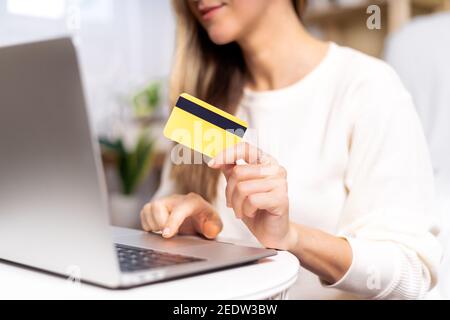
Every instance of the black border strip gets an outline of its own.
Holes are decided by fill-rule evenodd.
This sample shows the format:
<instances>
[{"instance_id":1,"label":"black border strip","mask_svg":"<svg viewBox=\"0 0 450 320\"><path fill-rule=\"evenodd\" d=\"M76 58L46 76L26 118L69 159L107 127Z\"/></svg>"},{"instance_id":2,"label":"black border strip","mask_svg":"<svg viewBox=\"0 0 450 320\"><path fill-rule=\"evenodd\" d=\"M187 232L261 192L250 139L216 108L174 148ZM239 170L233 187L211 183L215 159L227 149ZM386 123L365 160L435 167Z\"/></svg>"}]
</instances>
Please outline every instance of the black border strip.
<instances>
[{"instance_id":1,"label":"black border strip","mask_svg":"<svg viewBox=\"0 0 450 320\"><path fill-rule=\"evenodd\" d=\"M175 106L193 115L214 125L232 133L242 138L247 130L247 128L210 110L203 107L181 96Z\"/></svg>"}]
</instances>

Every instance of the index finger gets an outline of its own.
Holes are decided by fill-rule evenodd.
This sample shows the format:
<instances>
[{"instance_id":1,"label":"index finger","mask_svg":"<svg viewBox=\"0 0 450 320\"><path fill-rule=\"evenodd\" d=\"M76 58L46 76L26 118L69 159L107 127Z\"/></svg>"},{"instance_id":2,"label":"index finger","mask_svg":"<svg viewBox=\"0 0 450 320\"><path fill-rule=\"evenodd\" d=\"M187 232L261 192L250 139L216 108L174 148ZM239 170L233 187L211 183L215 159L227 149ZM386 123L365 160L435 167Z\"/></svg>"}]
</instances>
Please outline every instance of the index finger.
<instances>
[{"instance_id":1,"label":"index finger","mask_svg":"<svg viewBox=\"0 0 450 320\"><path fill-rule=\"evenodd\" d=\"M237 164L238 160L242 160L249 164L257 164L261 163L270 162L270 157L265 154L258 148L247 143L240 143L222 152L215 158L211 160L208 164L211 168L220 169L218 168L226 167Z\"/></svg>"}]
</instances>

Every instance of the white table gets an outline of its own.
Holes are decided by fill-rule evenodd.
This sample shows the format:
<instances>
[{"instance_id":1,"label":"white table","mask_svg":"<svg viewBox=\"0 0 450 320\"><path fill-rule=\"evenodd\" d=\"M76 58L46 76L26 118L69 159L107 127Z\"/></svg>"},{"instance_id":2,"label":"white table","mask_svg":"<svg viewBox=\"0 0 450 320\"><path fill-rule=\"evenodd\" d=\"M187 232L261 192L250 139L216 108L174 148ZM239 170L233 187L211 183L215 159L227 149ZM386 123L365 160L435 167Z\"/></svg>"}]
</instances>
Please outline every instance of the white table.
<instances>
[{"instance_id":1,"label":"white table","mask_svg":"<svg viewBox=\"0 0 450 320\"><path fill-rule=\"evenodd\" d=\"M279 252L277 256L265 259L252 265L166 282L128 290L109 290L86 284L74 283L59 277L20 267L0 262L0 299L118 299L183 300L187 299L192 300L262 299L285 298L289 288L296 282L299 266L297 258L286 252Z\"/></svg>"}]
</instances>

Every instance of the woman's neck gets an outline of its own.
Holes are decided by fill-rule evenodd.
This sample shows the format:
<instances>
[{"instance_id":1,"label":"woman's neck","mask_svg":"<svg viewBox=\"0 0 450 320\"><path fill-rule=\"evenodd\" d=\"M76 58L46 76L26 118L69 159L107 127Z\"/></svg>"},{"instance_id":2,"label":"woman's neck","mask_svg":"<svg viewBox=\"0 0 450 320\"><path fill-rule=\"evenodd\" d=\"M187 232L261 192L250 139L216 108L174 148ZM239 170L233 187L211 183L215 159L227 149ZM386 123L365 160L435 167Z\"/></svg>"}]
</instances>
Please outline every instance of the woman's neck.
<instances>
[{"instance_id":1,"label":"woman's neck","mask_svg":"<svg viewBox=\"0 0 450 320\"><path fill-rule=\"evenodd\" d=\"M312 71L322 60L328 51L328 45L310 36L299 21L297 16L292 8L286 8L280 6L267 11L266 16L260 18L260 23L256 26L247 34L238 41L243 51L249 74L249 78L247 86L254 91L263 91L279 89L290 85L299 81Z\"/></svg>"}]
</instances>

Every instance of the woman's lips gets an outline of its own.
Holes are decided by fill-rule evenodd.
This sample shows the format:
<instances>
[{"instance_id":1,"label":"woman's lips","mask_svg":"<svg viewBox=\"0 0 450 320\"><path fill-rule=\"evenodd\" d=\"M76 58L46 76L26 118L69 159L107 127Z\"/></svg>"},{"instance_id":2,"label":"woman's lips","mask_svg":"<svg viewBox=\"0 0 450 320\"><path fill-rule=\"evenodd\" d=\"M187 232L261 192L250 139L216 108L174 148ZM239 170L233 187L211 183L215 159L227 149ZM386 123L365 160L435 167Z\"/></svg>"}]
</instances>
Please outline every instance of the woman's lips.
<instances>
[{"instance_id":1,"label":"woman's lips","mask_svg":"<svg viewBox=\"0 0 450 320\"><path fill-rule=\"evenodd\" d=\"M206 20L211 19L220 9L224 7L224 4L220 4L220 5L203 8L199 10L201 14L203 19Z\"/></svg>"}]
</instances>

